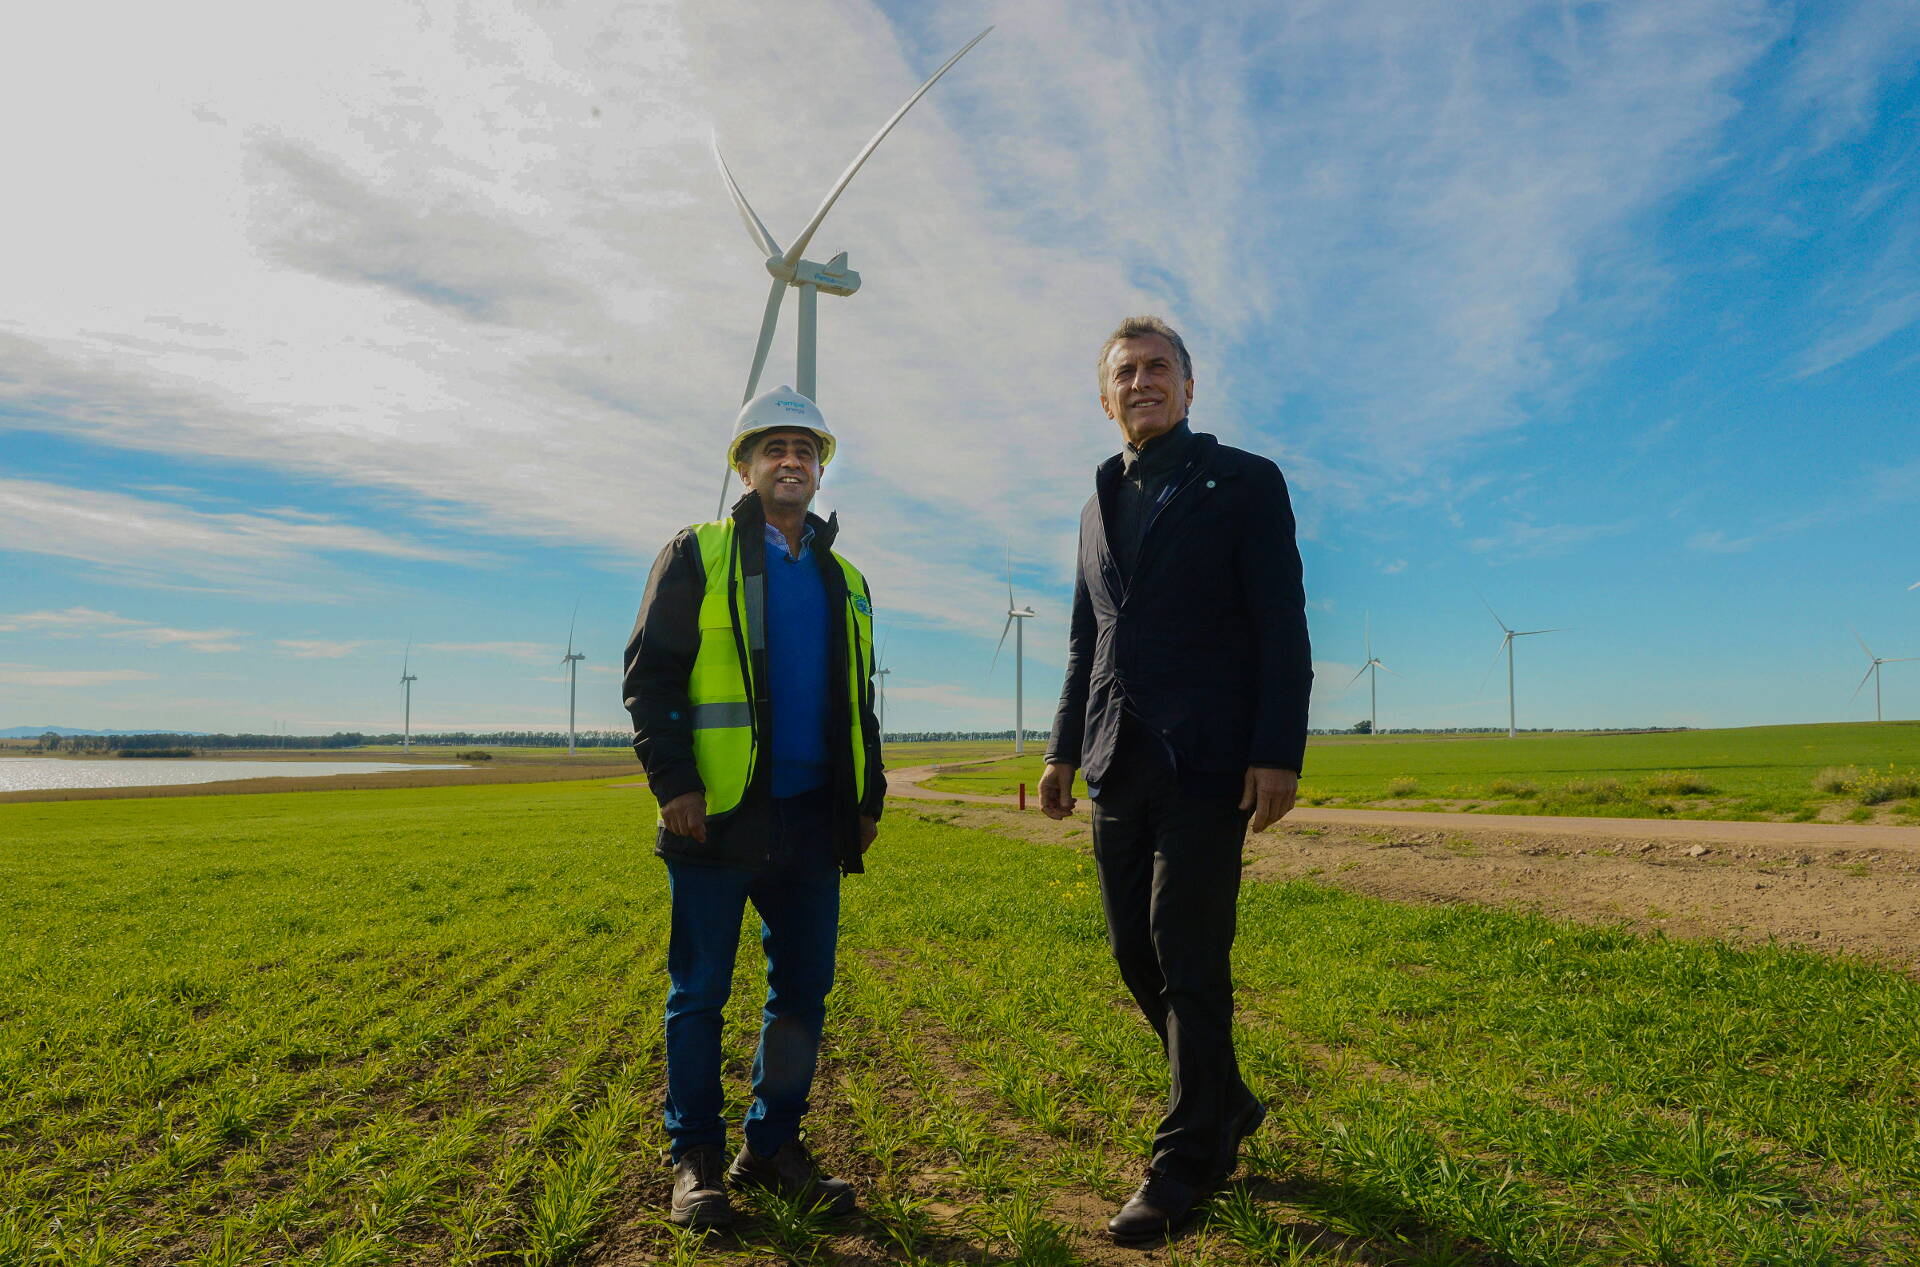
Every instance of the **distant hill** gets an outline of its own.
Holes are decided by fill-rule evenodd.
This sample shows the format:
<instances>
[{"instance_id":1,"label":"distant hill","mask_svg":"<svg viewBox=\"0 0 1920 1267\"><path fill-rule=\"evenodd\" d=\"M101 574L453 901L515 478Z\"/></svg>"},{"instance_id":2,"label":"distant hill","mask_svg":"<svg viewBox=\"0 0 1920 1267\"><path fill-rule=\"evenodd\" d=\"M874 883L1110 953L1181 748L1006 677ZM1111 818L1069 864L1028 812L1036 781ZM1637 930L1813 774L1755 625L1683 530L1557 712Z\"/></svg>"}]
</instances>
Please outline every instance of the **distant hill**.
<instances>
[{"instance_id":1,"label":"distant hill","mask_svg":"<svg viewBox=\"0 0 1920 1267\"><path fill-rule=\"evenodd\" d=\"M124 730L89 728L74 728L59 726L17 726L0 730L0 738L36 738L49 732L65 737L72 736L121 736L155 734L197 734L203 732L185 732L174 730L156 730L152 729Z\"/></svg>"}]
</instances>

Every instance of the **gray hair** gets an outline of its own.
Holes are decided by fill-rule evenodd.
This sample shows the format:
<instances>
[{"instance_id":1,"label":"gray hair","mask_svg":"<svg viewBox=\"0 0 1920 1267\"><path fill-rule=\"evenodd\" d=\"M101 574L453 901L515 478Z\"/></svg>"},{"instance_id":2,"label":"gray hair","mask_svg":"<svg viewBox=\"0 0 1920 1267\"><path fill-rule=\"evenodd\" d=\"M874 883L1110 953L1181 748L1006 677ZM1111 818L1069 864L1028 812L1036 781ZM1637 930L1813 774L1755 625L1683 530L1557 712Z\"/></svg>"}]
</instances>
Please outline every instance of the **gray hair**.
<instances>
[{"instance_id":1,"label":"gray hair","mask_svg":"<svg viewBox=\"0 0 1920 1267\"><path fill-rule=\"evenodd\" d=\"M1105 387L1105 360L1115 345L1130 339L1147 336L1158 336L1165 339L1178 355L1182 366L1182 379L1192 379L1192 365L1190 356L1182 337L1162 318L1152 315L1126 317L1107 338L1101 348L1097 363L1103 394Z\"/></svg>"}]
</instances>

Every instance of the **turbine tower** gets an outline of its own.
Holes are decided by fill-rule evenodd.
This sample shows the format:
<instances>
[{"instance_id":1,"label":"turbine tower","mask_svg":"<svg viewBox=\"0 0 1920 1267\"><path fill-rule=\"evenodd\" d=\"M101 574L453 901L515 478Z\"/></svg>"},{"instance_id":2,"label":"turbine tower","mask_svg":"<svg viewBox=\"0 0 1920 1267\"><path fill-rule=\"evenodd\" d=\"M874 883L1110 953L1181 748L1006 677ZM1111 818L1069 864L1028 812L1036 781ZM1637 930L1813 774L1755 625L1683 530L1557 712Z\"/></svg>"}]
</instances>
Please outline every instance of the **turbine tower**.
<instances>
[{"instance_id":1,"label":"turbine tower","mask_svg":"<svg viewBox=\"0 0 1920 1267\"><path fill-rule=\"evenodd\" d=\"M1014 631L1016 644L1015 663L1016 691L1015 710L1014 751L1017 756L1024 752L1023 682L1023 641L1024 621L1037 615L1031 607L1016 606L1012 584L1010 542L1007 557L1008 603L1006 619L989 672L990 679L1010 627Z\"/></svg>"},{"instance_id":2,"label":"turbine tower","mask_svg":"<svg viewBox=\"0 0 1920 1267\"><path fill-rule=\"evenodd\" d=\"M885 699L886 678L893 671L885 665L885 650L890 633L883 639L873 675L877 686L878 723L881 742L884 746L886 738Z\"/></svg>"},{"instance_id":3,"label":"turbine tower","mask_svg":"<svg viewBox=\"0 0 1920 1267\"><path fill-rule=\"evenodd\" d=\"M1518 637L1539 635L1564 631L1564 628L1558 628L1528 631L1519 631L1508 628L1482 596L1482 602L1503 632L1503 640L1493 663L1497 665L1500 654L1503 650L1507 658L1509 697L1509 723L1508 738L1516 738L1513 643ZM1493 669L1491 664L1488 673Z\"/></svg>"},{"instance_id":4,"label":"turbine tower","mask_svg":"<svg viewBox=\"0 0 1920 1267\"><path fill-rule=\"evenodd\" d=\"M1871 663L1866 674L1861 680L1851 698L1857 698L1869 678L1873 678L1875 689L1876 723L1882 721L1880 676L1881 666L1886 663L1912 661L1920 657L1904 657L1884 658L1875 656L1857 630L1853 630L1855 637Z\"/></svg>"},{"instance_id":5,"label":"turbine tower","mask_svg":"<svg viewBox=\"0 0 1920 1267\"><path fill-rule=\"evenodd\" d=\"M817 299L820 292L844 297L854 294L862 283L859 275L847 267L847 252L839 252L825 266L802 257L834 203L870 155L913 105L956 63L994 28L989 27L971 40L929 77L877 132L843 172L796 239L783 250L748 203L721 154L717 133L712 137L713 156L749 234L765 259L765 266L772 279L750 372L742 399L743 405L755 395L788 286L799 289L795 388L801 394L816 401L816 335ZM716 519L724 515L733 470L724 471Z\"/></svg>"},{"instance_id":6,"label":"turbine tower","mask_svg":"<svg viewBox=\"0 0 1920 1267\"><path fill-rule=\"evenodd\" d=\"M410 751L410 706L411 684L417 680L417 675L412 675L409 670L411 641L409 638L403 658L403 672L399 682L403 686L404 698L403 751Z\"/></svg>"},{"instance_id":7,"label":"turbine tower","mask_svg":"<svg viewBox=\"0 0 1920 1267\"><path fill-rule=\"evenodd\" d=\"M1363 674L1370 674L1370 700L1369 733L1377 734L1377 670L1383 670L1398 676L1371 653L1370 634L1370 612L1366 619L1365 641L1366 659L1362 667L1348 683L1348 689Z\"/></svg>"},{"instance_id":8,"label":"turbine tower","mask_svg":"<svg viewBox=\"0 0 1920 1267\"><path fill-rule=\"evenodd\" d=\"M576 653L573 648L574 629L577 618L577 603L570 619L567 651L560 664L567 669L569 676L569 693L568 756L574 756L577 752L575 730L576 690L577 684L577 664L585 658L583 653Z\"/></svg>"}]
</instances>

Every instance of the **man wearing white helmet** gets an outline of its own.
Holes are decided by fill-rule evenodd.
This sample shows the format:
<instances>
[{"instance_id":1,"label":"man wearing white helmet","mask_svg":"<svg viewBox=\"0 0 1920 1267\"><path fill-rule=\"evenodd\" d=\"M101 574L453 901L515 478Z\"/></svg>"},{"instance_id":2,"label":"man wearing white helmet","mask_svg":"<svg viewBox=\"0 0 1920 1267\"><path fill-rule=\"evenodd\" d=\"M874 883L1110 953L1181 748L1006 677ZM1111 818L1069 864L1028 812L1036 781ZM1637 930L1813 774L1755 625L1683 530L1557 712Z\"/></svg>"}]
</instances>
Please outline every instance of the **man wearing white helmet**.
<instances>
[{"instance_id":1,"label":"man wearing white helmet","mask_svg":"<svg viewBox=\"0 0 1920 1267\"><path fill-rule=\"evenodd\" d=\"M670 1218L681 1226L716 1226L732 1219L725 1183L768 1188L844 1213L855 1206L851 1185L822 1173L800 1138L835 964L840 875L858 872L876 832L885 790L873 693L872 606L864 576L833 549L839 523L808 512L836 442L816 405L787 386L755 396L741 411L728 454L746 490L726 519L685 529L657 556L625 659L625 697L634 722L636 749L661 810L655 852L667 862L672 903L666 1031L667 1089L665 1121L675 1168ZM749 901L762 919L768 990L741 1150L728 1169L721 1078L721 1014L729 993L741 922Z\"/></svg>"}]
</instances>

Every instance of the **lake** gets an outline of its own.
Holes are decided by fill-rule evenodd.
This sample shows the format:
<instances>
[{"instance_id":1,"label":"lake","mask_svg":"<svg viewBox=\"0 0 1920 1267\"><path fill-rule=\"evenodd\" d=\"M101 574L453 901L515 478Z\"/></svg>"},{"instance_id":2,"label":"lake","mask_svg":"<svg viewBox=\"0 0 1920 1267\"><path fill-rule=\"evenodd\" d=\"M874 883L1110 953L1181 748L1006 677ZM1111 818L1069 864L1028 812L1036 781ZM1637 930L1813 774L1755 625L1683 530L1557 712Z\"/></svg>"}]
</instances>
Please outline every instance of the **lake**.
<instances>
[{"instance_id":1,"label":"lake","mask_svg":"<svg viewBox=\"0 0 1920 1267\"><path fill-rule=\"evenodd\" d=\"M367 774L394 771L458 769L468 768L460 764L423 764L357 761L256 761L153 758L86 760L24 757L0 759L0 793L32 790L162 786L206 783L240 779L320 777L345 774Z\"/></svg>"}]
</instances>

